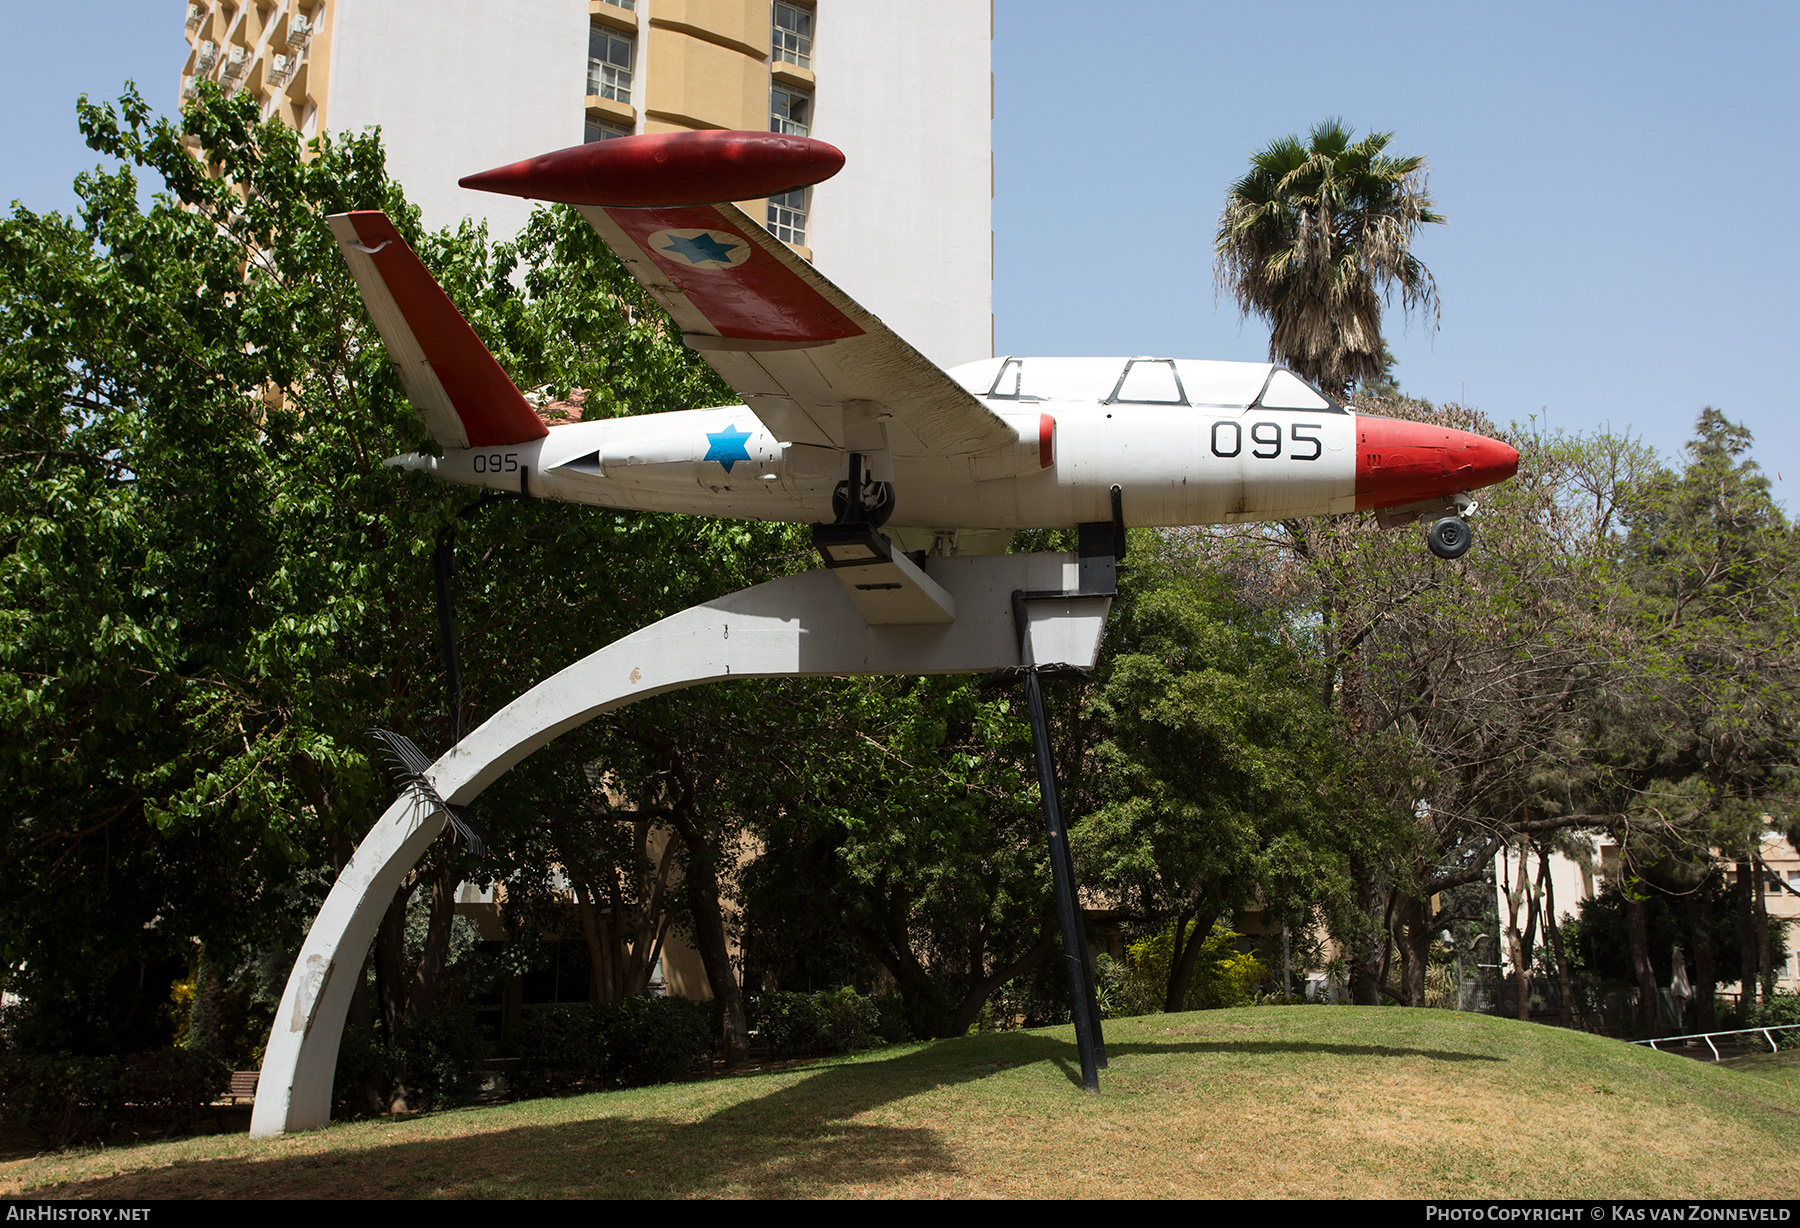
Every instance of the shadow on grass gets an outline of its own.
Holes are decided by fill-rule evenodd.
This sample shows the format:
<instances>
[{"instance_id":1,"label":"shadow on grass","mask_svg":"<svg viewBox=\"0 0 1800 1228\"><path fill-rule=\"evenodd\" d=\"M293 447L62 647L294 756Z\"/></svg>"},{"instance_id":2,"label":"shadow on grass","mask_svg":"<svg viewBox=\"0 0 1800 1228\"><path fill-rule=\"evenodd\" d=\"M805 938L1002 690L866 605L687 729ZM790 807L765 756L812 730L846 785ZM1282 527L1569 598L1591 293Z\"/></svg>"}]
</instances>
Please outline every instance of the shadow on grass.
<instances>
[{"instance_id":1,"label":"shadow on grass","mask_svg":"<svg viewBox=\"0 0 1800 1228\"><path fill-rule=\"evenodd\" d=\"M1436 1061L1459 1062L1503 1062L1509 1059L1499 1055L1450 1050L1384 1045L1334 1043L1330 1042L1265 1040L1261 1041L1211 1041L1181 1042L1163 1045L1108 1045L1109 1053L1166 1052L1357 1056L1392 1058L1424 1058Z\"/></svg>"},{"instance_id":2,"label":"shadow on grass","mask_svg":"<svg viewBox=\"0 0 1800 1228\"><path fill-rule=\"evenodd\" d=\"M1505 1062L1506 1058L1496 1055L1446 1050L1365 1044L1352 1044L1306 1041L1187 1041L1158 1044L1109 1042L1106 1047L1109 1060L1136 1054L1213 1054L1419 1058L1447 1062ZM1078 1088L1083 1086L1076 1045L1065 1042L1054 1042L1067 1052L1048 1058L1061 1067L1072 1084ZM1101 1087L1104 1094L1106 1073L1105 1068L1101 1072Z\"/></svg>"},{"instance_id":3,"label":"shadow on grass","mask_svg":"<svg viewBox=\"0 0 1800 1228\"><path fill-rule=\"evenodd\" d=\"M958 1124L947 1105L921 1104L919 1125L856 1122L857 1115L930 1091L979 1082L1006 1070L1040 1063L1061 1070L1074 1088L1081 1086L1075 1044L1037 1032L983 1037L979 1045L941 1043L894 1056L826 1065L758 1096L755 1075L730 1083L743 1098L697 1121L610 1115L606 1096L593 1100L594 1116L582 1121L483 1129L480 1110L470 1120L470 1135L380 1143L346 1137L342 1146L325 1153L234 1156L67 1184L55 1192L72 1197L344 1197L479 1196L683 1197L734 1194L762 1197L810 1196L842 1189L962 1175L948 1136ZM1114 1063L1138 1055L1215 1054L1421 1058L1442 1061L1503 1061L1486 1054L1396 1046L1248 1039L1113 1043L1107 1047Z\"/></svg>"}]
</instances>

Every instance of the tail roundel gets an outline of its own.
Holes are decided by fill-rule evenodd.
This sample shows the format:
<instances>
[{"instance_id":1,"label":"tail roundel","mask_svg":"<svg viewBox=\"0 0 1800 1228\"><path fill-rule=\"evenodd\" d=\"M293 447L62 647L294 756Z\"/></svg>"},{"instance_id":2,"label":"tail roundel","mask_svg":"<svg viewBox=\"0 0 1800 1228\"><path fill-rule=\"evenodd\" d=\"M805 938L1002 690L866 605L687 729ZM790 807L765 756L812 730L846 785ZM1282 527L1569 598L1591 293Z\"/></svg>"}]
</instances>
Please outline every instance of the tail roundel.
<instances>
[{"instance_id":1,"label":"tail roundel","mask_svg":"<svg viewBox=\"0 0 1800 1228\"><path fill-rule=\"evenodd\" d=\"M343 256L410 399L432 435L444 448L474 448L522 443L544 437L548 432L526 400L391 223L381 211L358 211L328 218Z\"/></svg>"}]
</instances>

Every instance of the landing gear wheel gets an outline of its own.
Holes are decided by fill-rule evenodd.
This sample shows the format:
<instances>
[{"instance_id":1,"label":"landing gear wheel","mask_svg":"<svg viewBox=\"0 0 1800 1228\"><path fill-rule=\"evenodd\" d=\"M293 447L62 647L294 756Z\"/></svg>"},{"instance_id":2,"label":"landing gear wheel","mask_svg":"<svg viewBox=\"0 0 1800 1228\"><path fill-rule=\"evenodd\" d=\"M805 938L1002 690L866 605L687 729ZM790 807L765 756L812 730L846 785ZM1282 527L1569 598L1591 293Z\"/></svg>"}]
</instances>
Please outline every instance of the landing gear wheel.
<instances>
[{"instance_id":1,"label":"landing gear wheel","mask_svg":"<svg viewBox=\"0 0 1800 1228\"><path fill-rule=\"evenodd\" d=\"M1469 525L1458 517L1445 517L1432 523L1427 534L1429 549L1440 558L1452 561L1466 554L1472 545L1472 535Z\"/></svg>"}]
</instances>

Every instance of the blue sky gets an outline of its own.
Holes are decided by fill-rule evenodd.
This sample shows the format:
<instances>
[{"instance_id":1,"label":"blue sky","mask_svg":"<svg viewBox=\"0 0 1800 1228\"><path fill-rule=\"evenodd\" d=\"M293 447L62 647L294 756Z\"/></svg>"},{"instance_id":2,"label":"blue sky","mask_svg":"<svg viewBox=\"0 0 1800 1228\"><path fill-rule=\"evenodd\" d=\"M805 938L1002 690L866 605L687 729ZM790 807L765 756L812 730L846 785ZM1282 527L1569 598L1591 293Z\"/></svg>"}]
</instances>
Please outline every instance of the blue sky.
<instances>
[{"instance_id":1,"label":"blue sky","mask_svg":"<svg viewBox=\"0 0 1800 1228\"><path fill-rule=\"evenodd\" d=\"M1800 45L1800 5L1329 4L1292 0L1279 6L1172 3L1089 5L999 0L996 28L996 333L1002 352L1098 352L1250 359L1265 357L1268 329L1214 298L1210 248L1225 190L1259 147L1336 114L1361 131L1392 131L1392 152L1428 156L1431 191L1449 224L1423 232L1414 247L1436 277L1443 306L1438 330L1390 313L1387 333L1405 392L1478 406L1502 423L1536 416L1563 430L1628 429L1673 456L1708 403L1751 426L1768 476L1800 467L1800 430L1784 369L1800 345L1800 246L1782 237L1800 180L1792 59Z\"/></svg>"},{"instance_id":2,"label":"blue sky","mask_svg":"<svg viewBox=\"0 0 1800 1228\"><path fill-rule=\"evenodd\" d=\"M1464 400L1503 422L1536 416L1563 430L1628 429L1674 456L1706 404L1750 425L1768 475L1800 470L1800 430L1782 374L1800 322L1800 247L1785 235L1800 185L1791 58L1800 44L1800 6L1329 4L1298 0L1277 7L1148 2L1099 6L1048 0L998 0L996 14L996 334L1000 352L1264 358L1268 331L1213 295L1211 242L1224 191L1258 147L1335 114L1360 131L1393 131L1392 151L1427 155L1432 193L1450 225L1430 228L1414 248L1436 275L1443 306L1438 328L1391 313L1387 330L1404 390L1436 400ZM12 6L0 85L10 123L0 130L0 196L40 210L73 208L72 176L97 162L73 127L76 96L113 97L133 78L154 106L171 107L184 48L177 3L68 0L57 6Z\"/></svg>"}]
</instances>

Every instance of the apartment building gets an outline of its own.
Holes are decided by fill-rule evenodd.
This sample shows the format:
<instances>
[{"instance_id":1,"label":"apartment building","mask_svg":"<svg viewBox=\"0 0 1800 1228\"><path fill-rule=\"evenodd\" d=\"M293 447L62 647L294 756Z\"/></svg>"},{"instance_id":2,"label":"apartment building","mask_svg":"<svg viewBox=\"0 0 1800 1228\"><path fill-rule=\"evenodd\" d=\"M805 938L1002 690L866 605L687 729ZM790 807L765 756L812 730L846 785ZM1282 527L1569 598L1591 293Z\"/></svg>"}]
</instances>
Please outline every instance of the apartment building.
<instances>
[{"instance_id":1,"label":"apartment building","mask_svg":"<svg viewBox=\"0 0 1800 1228\"><path fill-rule=\"evenodd\" d=\"M1558 917L1578 913L1581 901L1595 898L1609 880L1617 880L1624 873L1619 845L1601 836L1576 837L1586 851L1577 859L1557 851L1548 857L1551 891L1546 894L1540 882L1541 867L1534 856L1521 867L1516 849L1502 850L1495 862L1496 909L1503 925L1508 915L1508 889L1524 882L1524 893L1535 897L1540 916L1548 908L1547 900L1553 896ZM1781 833L1771 830L1763 834L1759 854L1767 876L1762 886L1771 929L1784 932L1788 954L1773 970L1777 989L1783 993L1800 993L1800 855ZM1733 998L1743 990L1743 985L1732 982L1719 985L1720 992ZM1737 873L1727 864L1722 877L1728 886L1736 887ZM1502 962L1509 962L1502 947Z\"/></svg>"},{"instance_id":2,"label":"apartment building","mask_svg":"<svg viewBox=\"0 0 1800 1228\"><path fill-rule=\"evenodd\" d=\"M738 203L933 360L947 367L992 355L991 4L982 0L916 0L908 6L793 0L198 0L185 6L189 53L179 80L184 101L204 79L257 97L263 111L308 136L380 126L392 172L433 228L480 218L497 237L515 233L532 209L530 202L460 189L460 176L551 150L624 135L700 129L765 129L814 136L844 150L847 167L832 180L773 199Z\"/></svg>"}]
</instances>

